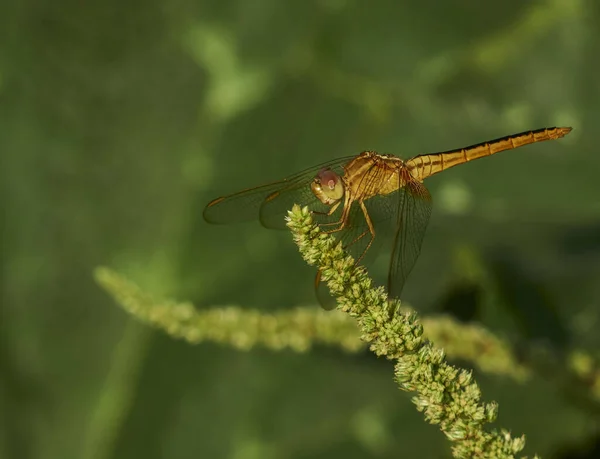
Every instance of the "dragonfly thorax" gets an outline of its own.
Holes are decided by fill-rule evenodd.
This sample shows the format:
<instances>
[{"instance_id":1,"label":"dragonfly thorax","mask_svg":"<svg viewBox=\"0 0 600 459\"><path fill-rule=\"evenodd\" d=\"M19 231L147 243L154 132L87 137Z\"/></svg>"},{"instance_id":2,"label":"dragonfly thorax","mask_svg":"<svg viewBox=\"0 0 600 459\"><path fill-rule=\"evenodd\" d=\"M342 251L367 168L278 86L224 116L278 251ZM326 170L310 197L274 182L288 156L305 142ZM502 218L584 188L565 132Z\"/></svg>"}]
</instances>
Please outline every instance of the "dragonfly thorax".
<instances>
[{"instance_id":1,"label":"dragonfly thorax","mask_svg":"<svg viewBox=\"0 0 600 459\"><path fill-rule=\"evenodd\" d=\"M326 168L321 170L320 170L314 178L311 184L311 189L314 194L323 204L331 205L341 200L344 194L344 184L339 175L330 169Z\"/></svg>"}]
</instances>

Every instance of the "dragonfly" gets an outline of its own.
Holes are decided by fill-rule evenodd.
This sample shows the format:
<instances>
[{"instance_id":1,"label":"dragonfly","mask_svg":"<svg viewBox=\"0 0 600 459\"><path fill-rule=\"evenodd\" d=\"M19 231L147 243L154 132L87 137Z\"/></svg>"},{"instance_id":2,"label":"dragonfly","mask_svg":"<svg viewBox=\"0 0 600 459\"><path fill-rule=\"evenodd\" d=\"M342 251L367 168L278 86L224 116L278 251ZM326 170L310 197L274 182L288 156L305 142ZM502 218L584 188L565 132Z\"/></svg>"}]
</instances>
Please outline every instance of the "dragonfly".
<instances>
[{"instance_id":1,"label":"dragonfly","mask_svg":"<svg viewBox=\"0 0 600 459\"><path fill-rule=\"evenodd\" d=\"M203 213L205 221L212 224L228 224L258 219L262 226L271 229L286 229L285 216L295 203L311 210L314 220L325 233L334 234L358 265L369 266L380 253L382 247L388 246L389 266L387 277L387 292L389 298L399 299L406 281L418 258L432 210L432 198L423 181L432 176L455 166L477 159L538 142L562 138L571 131L572 127L550 127L523 132L465 147L442 152L421 154L405 160L393 155L381 154L374 151L364 151L357 155L344 157L315 166L280 180L217 198L207 204ZM336 306L334 300L323 294L322 272L318 270L315 280L318 301L327 310Z\"/></svg>"}]
</instances>

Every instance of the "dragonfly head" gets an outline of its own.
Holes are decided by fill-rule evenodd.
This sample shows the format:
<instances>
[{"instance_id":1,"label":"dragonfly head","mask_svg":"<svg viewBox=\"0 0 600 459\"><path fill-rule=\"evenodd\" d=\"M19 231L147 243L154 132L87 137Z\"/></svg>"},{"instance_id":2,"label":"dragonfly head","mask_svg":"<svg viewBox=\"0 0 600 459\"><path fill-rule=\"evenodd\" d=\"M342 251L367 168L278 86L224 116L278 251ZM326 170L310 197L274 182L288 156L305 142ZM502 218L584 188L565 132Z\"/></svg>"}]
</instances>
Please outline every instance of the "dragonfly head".
<instances>
[{"instance_id":1,"label":"dragonfly head","mask_svg":"<svg viewBox=\"0 0 600 459\"><path fill-rule=\"evenodd\" d=\"M323 204L330 205L334 204L342 198L344 194L344 184L340 176L330 169L326 168L319 171L311 184L311 189L313 193Z\"/></svg>"}]
</instances>

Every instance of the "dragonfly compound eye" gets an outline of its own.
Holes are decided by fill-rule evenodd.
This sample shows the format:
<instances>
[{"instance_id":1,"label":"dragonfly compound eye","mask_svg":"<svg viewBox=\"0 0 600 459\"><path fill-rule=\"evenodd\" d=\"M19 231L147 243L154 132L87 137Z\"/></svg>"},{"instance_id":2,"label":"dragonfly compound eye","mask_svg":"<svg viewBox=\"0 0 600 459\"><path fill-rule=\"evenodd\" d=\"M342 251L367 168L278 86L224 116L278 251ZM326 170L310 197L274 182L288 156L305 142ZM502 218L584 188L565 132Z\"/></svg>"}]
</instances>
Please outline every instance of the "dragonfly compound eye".
<instances>
[{"instance_id":1,"label":"dragonfly compound eye","mask_svg":"<svg viewBox=\"0 0 600 459\"><path fill-rule=\"evenodd\" d=\"M311 185L311 188L316 197L324 204L330 205L335 203L343 197L344 191L344 185L339 175L334 172L330 169L323 169L317 173Z\"/></svg>"}]
</instances>

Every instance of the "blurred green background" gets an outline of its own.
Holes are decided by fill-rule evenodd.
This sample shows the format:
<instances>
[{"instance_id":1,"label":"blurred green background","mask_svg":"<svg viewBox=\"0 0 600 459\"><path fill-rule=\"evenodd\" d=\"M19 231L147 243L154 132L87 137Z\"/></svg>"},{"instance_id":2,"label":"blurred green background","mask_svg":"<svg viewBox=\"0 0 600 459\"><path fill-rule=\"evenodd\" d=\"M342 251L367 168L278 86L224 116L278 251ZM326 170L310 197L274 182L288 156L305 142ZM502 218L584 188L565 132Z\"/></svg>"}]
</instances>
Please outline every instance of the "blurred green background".
<instances>
[{"instance_id":1,"label":"blurred green background","mask_svg":"<svg viewBox=\"0 0 600 459\"><path fill-rule=\"evenodd\" d=\"M264 230L257 224L213 227L202 222L202 207L215 196L280 178L326 160L371 149L408 158L416 154L461 147L521 131L548 126L574 126L573 132L563 140L533 145L452 169L427 181L435 206L421 256L405 288L404 299L423 314L450 313L464 321L479 321L527 355L532 346L542 346L558 361L548 374L565 372L561 357L575 347L597 355L600 318L600 159L594 127L600 120L600 3L591 0L479 1L236 0L105 1L101 2L11 0L0 2L0 156L2 276L0 314L0 458L286 458L449 457L449 445L435 426L429 426L392 380L392 363L322 347L305 354L259 350L244 353L210 344L191 346L135 323L92 281L96 265L111 266L154 294L193 301L199 309L231 304L268 311L314 304L313 269L303 263L289 233ZM527 436L526 452L554 458L591 457L598 433L598 402L583 402L543 373L524 385L476 372L486 400L500 402L499 426Z\"/></svg>"}]
</instances>

